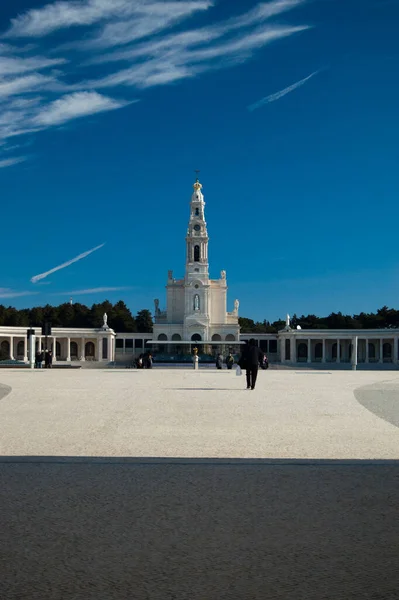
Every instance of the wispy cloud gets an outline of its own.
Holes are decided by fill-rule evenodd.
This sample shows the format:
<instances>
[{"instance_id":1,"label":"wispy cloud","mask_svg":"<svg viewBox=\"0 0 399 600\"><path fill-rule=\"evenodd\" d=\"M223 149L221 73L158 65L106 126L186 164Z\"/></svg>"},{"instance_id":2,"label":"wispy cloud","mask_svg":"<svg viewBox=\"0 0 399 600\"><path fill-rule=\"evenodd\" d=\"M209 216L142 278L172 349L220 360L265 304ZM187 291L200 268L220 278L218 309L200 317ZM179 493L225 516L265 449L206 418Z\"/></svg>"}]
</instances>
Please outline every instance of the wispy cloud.
<instances>
[{"instance_id":1,"label":"wispy cloud","mask_svg":"<svg viewBox=\"0 0 399 600\"><path fill-rule=\"evenodd\" d=\"M38 294L38 292L28 291L19 291L13 290L9 288L0 288L0 298L13 298L26 296L30 295L34 295Z\"/></svg>"},{"instance_id":2,"label":"wispy cloud","mask_svg":"<svg viewBox=\"0 0 399 600\"><path fill-rule=\"evenodd\" d=\"M39 9L33 9L11 20L11 27L7 33L7 37L38 37L50 34L56 30L76 26L88 26L106 20L115 20L120 25L126 22L129 17L136 17L136 21L141 17L141 21L147 17L147 29L144 25L143 35L147 35L155 30L153 24L161 18L174 20L198 10L204 10L212 6L212 2L205 0L160 2L152 0L82 0L73 2L61 1L46 5ZM109 40L122 33L125 38L127 30L113 32L111 25L105 25L103 32L103 40ZM164 28L165 24L160 23L160 29ZM138 26L137 21L132 27ZM128 41L135 38L128 37Z\"/></svg>"},{"instance_id":3,"label":"wispy cloud","mask_svg":"<svg viewBox=\"0 0 399 600\"><path fill-rule=\"evenodd\" d=\"M122 287L101 287L70 291L68 292L62 292L62 294L70 296L77 295L85 295L101 293L108 292L121 291L125 291L131 289L131 287L120 286ZM51 295L61 295L61 293L55 293Z\"/></svg>"},{"instance_id":4,"label":"wispy cloud","mask_svg":"<svg viewBox=\"0 0 399 600\"><path fill-rule=\"evenodd\" d=\"M21 157L17 157L6 159L0 160L0 168L4 168L18 164L25 161L28 157L19 156Z\"/></svg>"},{"instance_id":5,"label":"wispy cloud","mask_svg":"<svg viewBox=\"0 0 399 600\"><path fill-rule=\"evenodd\" d=\"M255 103L248 106L248 110L252 111L264 105L275 101L292 92L305 84L309 80L321 71L315 71L308 76L301 80L277 92L267 96L263 98Z\"/></svg>"},{"instance_id":6,"label":"wispy cloud","mask_svg":"<svg viewBox=\"0 0 399 600\"><path fill-rule=\"evenodd\" d=\"M45 278L49 275L60 270L65 268L76 262L82 260L105 245L104 243L91 249L62 264L51 269L45 272L38 275L33 276L30 281L33 283L35 283Z\"/></svg>"},{"instance_id":7,"label":"wispy cloud","mask_svg":"<svg viewBox=\"0 0 399 600\"><path fill-rule=\"evenodd\" d=\"M57 125L63 123L72 119L106 111L113 110L126 106L127 102L119 102L111 98L102 95L94 91L90 92L78 92L67 95L55 101L46 107L32 119L32 123L36 125Z\"/></svg>"},{"instance_id":8,"label":"wispy cloud","mask_svg":"<svg viewBox=\"0 0 399 600\"><path fill-rule=\"evenodd\" d=\"M18 136L32 134L65 123L71 119L122 108L137 101L129 90L124 91L131 97L120 99L121 88L132 88L134 92L191 78L218 69L223 69L244 63L267 44L295 35L308 29L307 25L277 24L276 18L305 4L307 0L272 0L261 2L246 12L234 13L235 3L226 3L233 8L231 16L223 20L212 20L214 0L56 0L41 7L29 10L13 18L0 43L0 137L1 153L7 151L5 140ZM68 28L69 44L51 47L52 33ZM197 24L205 13L209 16L210 25ZM35 46L26 44L26 39L34 40ZM107 96L99 93L106 88Z\"/></svg>"}]
</instances>

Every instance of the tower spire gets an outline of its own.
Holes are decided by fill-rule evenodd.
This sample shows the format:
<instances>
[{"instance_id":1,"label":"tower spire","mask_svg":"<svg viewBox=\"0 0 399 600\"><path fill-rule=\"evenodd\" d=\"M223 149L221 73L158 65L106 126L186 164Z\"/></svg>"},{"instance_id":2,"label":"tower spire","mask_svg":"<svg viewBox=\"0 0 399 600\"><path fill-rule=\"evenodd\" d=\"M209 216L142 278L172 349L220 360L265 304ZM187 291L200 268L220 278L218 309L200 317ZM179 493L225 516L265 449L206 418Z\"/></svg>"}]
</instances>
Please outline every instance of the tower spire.
<instances>
[{"instance_id":1,"label":"tower spire","mask_svg":"<svg viewBox=\"0 0 399 600\"><path fill-rule=\"evenodd\" d=\"M190 216L186 240L186 278L192 275L199 273L208 275L208 236L204 212L205 204L202 192L202 185L199 181L198 176L199 170L195 170L197 177L193 186L194 190L191 197L190 208Z\"/></svg>"}]
</instances>

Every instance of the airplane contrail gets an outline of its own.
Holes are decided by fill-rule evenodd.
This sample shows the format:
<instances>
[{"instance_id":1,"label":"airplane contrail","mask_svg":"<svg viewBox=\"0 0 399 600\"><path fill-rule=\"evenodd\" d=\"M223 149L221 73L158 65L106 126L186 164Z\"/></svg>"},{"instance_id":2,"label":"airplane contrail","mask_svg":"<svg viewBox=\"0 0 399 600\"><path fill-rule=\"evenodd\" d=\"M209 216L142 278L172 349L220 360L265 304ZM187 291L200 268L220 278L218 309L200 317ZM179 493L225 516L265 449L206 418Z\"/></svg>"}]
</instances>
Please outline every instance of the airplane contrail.
<instances>
[{"instance_id":1,"label":"airplane contrail","mask_svg":"<svg viewBox=\"0 0 399 600\"><path fill-rule=\"evenodd\" d=\"M292 92L306 83L310 79L319 73L321 71L315 71L308 76L301 80L275 93L269 95L265 97L253 104L248 106L248 110L252 111L257 109L264 105L275 101Z\"/></svg>"},{"instance_id":2,"label":"airplane contrail","mask_svg":"<svg viewBox=\"0 0 399 600\"><path fill-rule=\"evenodd\" d=\"M53 268L46 272L33 276L30 281L33 283L36 283L41 280L45 278L49 275L59 270L63 269L80 260L84 258L103 247L106 244L104 243L100 245L91 249L60 265Z\"/></svg>"}]
</instances>

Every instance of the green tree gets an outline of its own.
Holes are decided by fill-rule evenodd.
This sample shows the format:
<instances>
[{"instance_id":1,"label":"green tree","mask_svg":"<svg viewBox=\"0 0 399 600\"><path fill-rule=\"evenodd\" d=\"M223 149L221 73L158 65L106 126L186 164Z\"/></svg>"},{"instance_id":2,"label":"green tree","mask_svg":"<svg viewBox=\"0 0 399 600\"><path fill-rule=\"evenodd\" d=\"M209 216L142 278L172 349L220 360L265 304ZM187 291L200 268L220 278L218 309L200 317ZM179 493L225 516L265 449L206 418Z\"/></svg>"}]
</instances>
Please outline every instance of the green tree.
<instances>
[{"instance_id":1,"label":"green tree","mask_svg":"<svg viewBox=\"0 0 399 600\"><path fill-rule=\"evenodd\" d=\"M153 320L150 311L145 309L138 312L135 319L137 331L141 333L148 333L152 332L153 324Z\"/></svg>"},{"instance_id":2,"label":"green tree","mask_svg":"<svg viewBox=\"0 0 399 600\"><path fill-rule=\"evenodd\" d=\"M255 322L251 319L244 317L239 317L238 320L240 328L242 333L254 333L256 327Z\"/></svg>"},{"instance_id":3,"label":"green tree","mask_svg":"<svg viewBox=\"0 0 399 600\"><path fill-rule=\"evenodd\" d=\"M120 300L114 305L113 310L113 319L110 325L116 332L135 332L137 329L136 322L130 310L123 301Z\"/></svg>"}]
</instances>

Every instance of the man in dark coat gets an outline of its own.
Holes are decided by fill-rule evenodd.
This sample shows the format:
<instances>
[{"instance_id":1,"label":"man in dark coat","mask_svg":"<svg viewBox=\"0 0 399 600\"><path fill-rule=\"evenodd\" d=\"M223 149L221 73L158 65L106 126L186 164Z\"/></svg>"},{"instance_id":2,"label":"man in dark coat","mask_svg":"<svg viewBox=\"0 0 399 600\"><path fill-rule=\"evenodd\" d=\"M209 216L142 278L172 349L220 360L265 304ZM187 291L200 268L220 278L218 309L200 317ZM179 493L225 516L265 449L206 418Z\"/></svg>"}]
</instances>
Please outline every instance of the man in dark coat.
<instances>
[{"instance_id":1,"label":"man in dark coat","mask_svg":"<svg viewBox=\"0 0 399 600\"><path fill-rule=\"evenodd\" d=\"M261 357L263 353L261 351L256 345L256 341L252 338L249 343L244 349L240 361L240 366L246 370L246 375L247 389L254 390L258 373L259 362Z\"/></svg>"}]
</instances>

